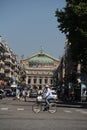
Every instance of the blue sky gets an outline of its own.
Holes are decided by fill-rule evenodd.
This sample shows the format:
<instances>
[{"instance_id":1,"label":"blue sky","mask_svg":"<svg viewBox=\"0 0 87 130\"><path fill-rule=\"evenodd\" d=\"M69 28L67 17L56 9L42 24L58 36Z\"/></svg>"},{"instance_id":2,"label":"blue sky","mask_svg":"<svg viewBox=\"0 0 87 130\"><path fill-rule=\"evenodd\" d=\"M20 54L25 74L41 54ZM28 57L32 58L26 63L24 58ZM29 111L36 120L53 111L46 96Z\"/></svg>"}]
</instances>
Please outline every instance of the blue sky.
<instances>
[{"instance_id":1,"label":"blue sky","mask_svg":"<svg viewBox=\"0 0 87 130\"><path fill-rule=\"evenodd\" d=\"M55 16L55 12L57 8L61 9L62 8L65 6L65 0L0 0L0 34L4 40L8 43L9 46L20 58L23 54L25 58L26 57L31 56L34 54L40 51L42 45L43 51L54 57L58 58L63 55L64 51L65 39L65 35L61 33L57 27L58 26L57 19Z\"/></svg>"}]
</instances>

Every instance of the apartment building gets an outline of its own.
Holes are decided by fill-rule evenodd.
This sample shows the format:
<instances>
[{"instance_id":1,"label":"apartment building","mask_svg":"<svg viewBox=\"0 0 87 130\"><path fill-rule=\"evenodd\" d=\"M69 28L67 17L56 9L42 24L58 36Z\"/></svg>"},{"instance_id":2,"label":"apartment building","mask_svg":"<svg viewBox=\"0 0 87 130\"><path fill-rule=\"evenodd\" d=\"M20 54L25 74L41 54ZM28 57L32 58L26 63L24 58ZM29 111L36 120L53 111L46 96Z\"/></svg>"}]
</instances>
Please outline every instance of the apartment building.
<instances>
[{"instance_id":1,"label":"apartment building","mask_svg":"<svg viewBox=\"0 0 87 130\"><path fill-rule=\"evenodd\" d=\"M10 49L6 41L2 40L1 41L1 36L0 38L0 83L4 82L5 84L9 83L10 84L13 80L18 81L19 73L19 63L18 56L11 50L13 49Z\"/></svg>"}]
</instances>

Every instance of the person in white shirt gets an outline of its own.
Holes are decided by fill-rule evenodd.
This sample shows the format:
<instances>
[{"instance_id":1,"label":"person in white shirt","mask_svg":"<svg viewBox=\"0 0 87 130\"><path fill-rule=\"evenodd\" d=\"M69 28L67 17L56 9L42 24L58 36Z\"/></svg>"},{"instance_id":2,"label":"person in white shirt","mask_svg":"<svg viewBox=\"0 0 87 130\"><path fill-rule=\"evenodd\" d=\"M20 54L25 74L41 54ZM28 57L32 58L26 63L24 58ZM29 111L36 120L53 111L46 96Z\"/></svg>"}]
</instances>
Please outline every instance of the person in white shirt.
<instances>
[{"instance_id":1,"label":"person in white shirt","mask_svg":"<svg viewBox=\"0 0 87 130\"><path fill-rule=\"evenodd\" d=\"M16 95L17 99L20 99L20 93L19 84L16 89Z\"/></svg>"},{"instance_id":2,"label":"person in white shirt","mask_svg":"<svg viewBox=\"0 0 87 130\"><path fill-rule=\"evenodd\" d=\"M45 98L46 106L48 107L50 103L49 104L49 100L53 98L52 96L51 89L50 89L48 84L47 86L46 84L45 89L43 93L43 98Z\"/></svg>"}]
</instances>

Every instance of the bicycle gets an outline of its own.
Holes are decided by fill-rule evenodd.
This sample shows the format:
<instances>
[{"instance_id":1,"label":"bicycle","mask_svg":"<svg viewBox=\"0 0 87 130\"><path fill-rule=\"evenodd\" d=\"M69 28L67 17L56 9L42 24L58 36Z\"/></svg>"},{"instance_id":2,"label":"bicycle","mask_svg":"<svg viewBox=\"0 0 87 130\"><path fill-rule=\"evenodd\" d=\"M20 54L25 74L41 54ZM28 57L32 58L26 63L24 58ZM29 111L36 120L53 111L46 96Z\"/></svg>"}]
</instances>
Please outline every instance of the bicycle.
<instances>
[{"instance_id":1,"label":"bicycle","mask_svg":"<svg viewBox=\"0 0 87 130\"><path fill-rule=\"evenodd\" d=\"M44 111L45 107L47 110L45 110L52 114L53 112L54 114L57 110L57 108L56 103L52 102L50 103L48 107L45 106L45 102L43 100L42 96L38 96L35 103L32 105L32 111L35 113L39 113L40 111Z\"/></svg>"}]
</instances>

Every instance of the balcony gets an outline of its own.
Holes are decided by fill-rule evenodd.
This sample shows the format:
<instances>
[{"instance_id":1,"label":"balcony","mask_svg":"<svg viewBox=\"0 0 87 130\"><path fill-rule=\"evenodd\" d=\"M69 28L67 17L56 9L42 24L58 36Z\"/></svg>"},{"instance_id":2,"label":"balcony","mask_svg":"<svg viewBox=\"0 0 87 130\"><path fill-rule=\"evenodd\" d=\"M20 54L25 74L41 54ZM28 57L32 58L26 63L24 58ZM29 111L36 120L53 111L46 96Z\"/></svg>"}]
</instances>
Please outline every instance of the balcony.
<instances>
[{"instance_id":1,"label":"balcony","mask_svg":"<svg viewBox=\"0 0 87 130\"><path fill-rule=\"evenodd\" d=\"M5 74L4 73L0 73L0 80L3 80L5 78Z\"/></svg>"},{"instance_id":2,"label":"balcony","mask_svg":"<svg viewBox=\"0 0 87 130\"><path fill-rule=\"evenodd\" d=\"M5 52L5 48L1 42L0 44L0 50L1 52Z\"/></svg>"},{"instance_id":3,"label":"balcony","mask_svg":"<svg viewBox=\"0 0 87 130\"><path fill-rule=\"evenodd\" d=\"M3 61L1 59L0 64L0 68L4 68L5 65Z\"/></svg>"},{"instance_id":4,"label":"balcony","mask_svg":"<svg viewBox=\"0 0 87 130\"><path fill-rule=\"evenodd\" d=\"M2 67L0 70L0 74L4 74L4 69Z\"/></svg>"},{"instance_id":5,"label":"balcony","mask_svg":"<svg viewBox=\"0 0 87 130\"><path fill-rule=\"evenodd\" d=\"M6 63L9 64L13 64L11 59L5 59L5 65Z\"/></svg>"}]
</instances>

